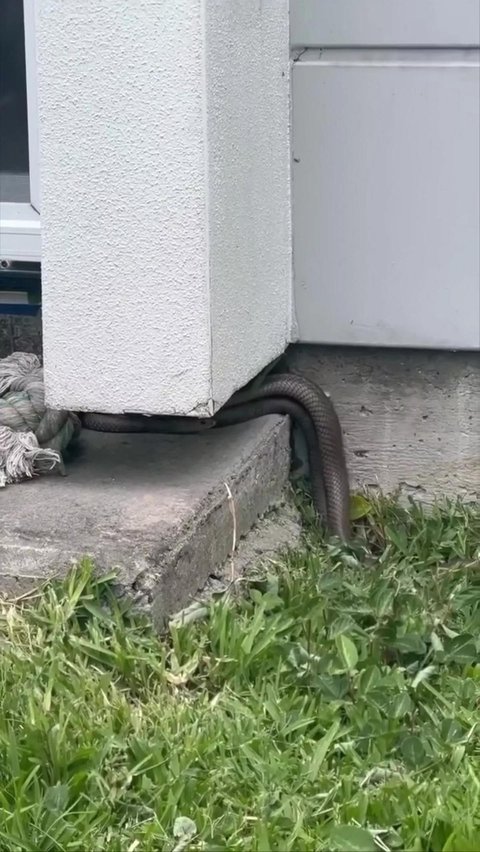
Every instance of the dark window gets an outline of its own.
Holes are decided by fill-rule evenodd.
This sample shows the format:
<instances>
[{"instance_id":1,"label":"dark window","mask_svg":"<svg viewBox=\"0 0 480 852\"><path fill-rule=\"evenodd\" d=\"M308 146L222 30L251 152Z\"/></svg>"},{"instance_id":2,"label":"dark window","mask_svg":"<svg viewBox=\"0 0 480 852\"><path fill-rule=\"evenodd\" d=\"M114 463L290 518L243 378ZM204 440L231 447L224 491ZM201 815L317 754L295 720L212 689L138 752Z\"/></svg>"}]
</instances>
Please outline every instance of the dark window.
<instances>
[{"instance_id":1,"label":"dark window","mask_svg":"<svg viewBox=\"0 0 480 852\"><path fill-rule=\"evenodd\" d=\"M22 0L0 0L0 200L6 202L30 202L28 136L23 5Z\"/></svg>"}]
</instances>

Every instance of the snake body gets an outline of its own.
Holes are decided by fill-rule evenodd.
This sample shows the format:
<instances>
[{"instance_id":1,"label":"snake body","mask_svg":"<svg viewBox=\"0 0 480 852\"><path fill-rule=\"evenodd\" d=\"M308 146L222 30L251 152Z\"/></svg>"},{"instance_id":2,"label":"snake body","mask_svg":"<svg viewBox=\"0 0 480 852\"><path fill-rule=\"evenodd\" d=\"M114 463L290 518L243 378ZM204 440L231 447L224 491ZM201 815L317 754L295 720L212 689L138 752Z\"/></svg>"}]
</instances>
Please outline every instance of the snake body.
<instances>
[{"instance_id":1,"label":"snake body","mask_svg":"<svg viewBox=\"0 0 480 852\"><path fill-rule=\"evenodd\" d=\"M196 418L169 416L147 416L135 414L104 414L91 412L79 414L84 428L106 432L123 432L192 434L202 432L211 428L228 426L258 418L270 414L287 414L295 421L305 436L308 454L313 503L319 520L325 522L330 532L344 541L348 540L350 533L349 508L349 484L340 425L334 408L329 398L319 387L303 377L291 374L279 374L268 376L262 385L237 392L212 418Z\"/></svg>"}]
</instances>

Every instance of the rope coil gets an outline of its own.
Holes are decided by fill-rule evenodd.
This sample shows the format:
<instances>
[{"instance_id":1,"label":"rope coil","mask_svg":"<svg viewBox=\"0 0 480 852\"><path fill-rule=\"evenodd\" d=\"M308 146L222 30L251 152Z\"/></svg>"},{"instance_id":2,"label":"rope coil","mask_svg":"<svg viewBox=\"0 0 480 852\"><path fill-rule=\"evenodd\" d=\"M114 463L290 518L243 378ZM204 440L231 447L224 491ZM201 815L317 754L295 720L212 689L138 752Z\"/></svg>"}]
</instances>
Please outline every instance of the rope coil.
<instances>
[{"instance_id":1,"label":"rope coil","mask_svg":"<svg viewBox=\"0 0 480 852\"><path fill-rule=\"evenodd\" d=\"M16 352L0 361L0 487L58 468L63 469L62 453L74 437L79 433L81 426L79 418L71 412L51 410L45 406L43 372L39 359L31 353Z\"/></svg>"}]
</instances>

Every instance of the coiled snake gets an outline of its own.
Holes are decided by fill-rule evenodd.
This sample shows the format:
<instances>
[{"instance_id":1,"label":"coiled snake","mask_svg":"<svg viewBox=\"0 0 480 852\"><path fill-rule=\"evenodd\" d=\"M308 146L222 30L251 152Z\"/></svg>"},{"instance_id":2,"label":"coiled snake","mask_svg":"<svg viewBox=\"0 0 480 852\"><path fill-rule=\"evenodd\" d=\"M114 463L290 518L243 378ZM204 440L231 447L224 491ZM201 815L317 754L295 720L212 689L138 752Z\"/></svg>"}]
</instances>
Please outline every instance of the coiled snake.
<instances>
[{"instance_id":1,"label":"coiled snake","mask_svg":"<svg viewBox=\"0 0 480 852\"><path fill-rule=\"evenodd\" d=\"M350 535L349 504L349 484L340 425L334 408L328 396L317 386L305 378L291 374L272 374L258 387L251 387L234 394L224 407L211 418L199 418L168 416L147 416L135 414L105 414L88 412L79 414L84 428L104 432L145 432L189 434L240 423L271 414L288 414L303 432L307 447L313 502L318 519L327 526L330 532L344 541L348 540Z\"/></svg>"}]
</instances>

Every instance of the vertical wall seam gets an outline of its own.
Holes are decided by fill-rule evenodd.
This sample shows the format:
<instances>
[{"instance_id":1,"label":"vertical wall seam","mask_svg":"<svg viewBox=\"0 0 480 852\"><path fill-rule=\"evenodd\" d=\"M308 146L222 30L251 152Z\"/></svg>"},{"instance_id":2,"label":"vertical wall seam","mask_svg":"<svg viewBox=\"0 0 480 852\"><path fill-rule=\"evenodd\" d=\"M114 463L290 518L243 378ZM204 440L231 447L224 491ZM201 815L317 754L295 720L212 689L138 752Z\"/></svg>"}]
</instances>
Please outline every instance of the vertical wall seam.
<instances>
[{"instance_id":1,"label":"vertical wall seam","mask_svg":"<svg viewBox=\"0 0 480 852\"><path fill-rule=\"evenodd\" d=\"M201 63L202 67L202 109L203 131L203 148L205 191L205 202L204 206L205 216L205 237L206 271L207 315L209 342L209 399L206 404L211 408L211 413L214 414L213 377L213 334L211 280L210 249L210 184L209 180L210 164L208 117L208 95L207 91L208 79L207 63L208 59L207 54L207 4L210 0L200 0L200 8L202 47Z\"/></svg>"}]
</instances>

